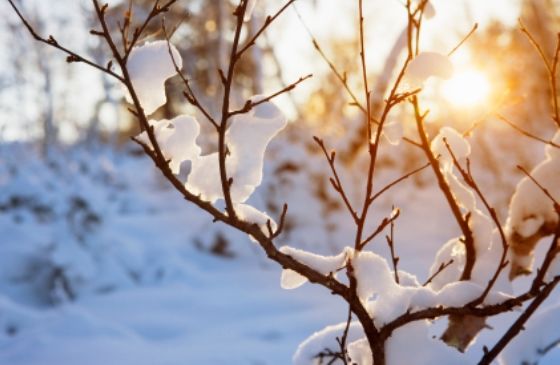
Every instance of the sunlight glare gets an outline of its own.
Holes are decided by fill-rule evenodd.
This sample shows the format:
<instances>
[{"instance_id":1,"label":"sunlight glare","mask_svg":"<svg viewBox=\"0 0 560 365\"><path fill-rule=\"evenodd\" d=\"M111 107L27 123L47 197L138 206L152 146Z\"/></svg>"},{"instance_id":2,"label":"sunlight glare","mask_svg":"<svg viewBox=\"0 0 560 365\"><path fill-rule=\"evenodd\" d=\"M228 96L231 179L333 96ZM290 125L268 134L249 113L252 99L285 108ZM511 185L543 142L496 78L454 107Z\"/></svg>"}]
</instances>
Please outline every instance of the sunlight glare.
<instances>
[{"instance_id":1,"label":"sunlight glare","mask_svg":"<svg viewBox=\"0 0 560 365\"><path fill-rule=\"evenodd\" d=\"M490 93L490 84L488 78L481 72L474 70L466 70L455 74L452 78L444 82L442 86L443 97L449 102L459 107L469 107L482 104L488 97Z\"/></svg>"}]
</instances>

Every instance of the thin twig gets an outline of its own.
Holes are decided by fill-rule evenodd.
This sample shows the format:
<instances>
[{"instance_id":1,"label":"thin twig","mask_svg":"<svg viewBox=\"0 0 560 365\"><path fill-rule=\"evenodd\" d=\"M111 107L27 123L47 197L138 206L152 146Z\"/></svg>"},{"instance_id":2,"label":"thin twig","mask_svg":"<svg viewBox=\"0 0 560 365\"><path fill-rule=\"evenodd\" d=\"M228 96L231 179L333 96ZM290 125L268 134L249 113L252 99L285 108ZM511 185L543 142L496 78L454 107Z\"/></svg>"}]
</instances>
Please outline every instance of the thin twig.
<instances>
[{"instance_id":1,"label":"thin twig","mask_svg":"<svg viewBox=\"0 0 560 365\"><path fill-rule=\"evenodd\" d=\"M443 138L443 141L452 158L455 167L457 168L463 179L471 189L473 189L482 202L489 214L500 235L502 246L502 254L497 267L481 295L467 305L475 306L483 302L495 284L500 274L507 265L508 264L507 255L509 248L506 236L495 210L489 203L485 195L480 189L473 176L470 166L470 160L467 158L467 169L465 170L460 164L455 154L449 144L446 138Z\"/></svg>"},{"instance_id":2,"label":"thin twig","mask_svg":"<svg viewBox=\"0 0 560 365\"><path fill-rule=\"evenodd\" d=\"M560 148L560 145L559 145L555 143L551 140L547 140L537 136L527 131L520 127L516 124L512 122L504 116L500 114L496 114L499 120L500 120L507 124L521 134L525 136L540 142L551 146L556 148Z\"/></svg>"},{"instance_id":3,"label":"thin twig","mask_svg":"<svg viewBox=\"0 0 560 365\"><path fill-rule=\"evenodd\" d=\"M437 270L421 285L424 287L426 287L428 285L442 272L454 262L453 258L452 260L451 258L449 261L445 263L441 263Z\"/></svg>"},{"instance_id":4,"label":"thin twig","mask_svg":"<svg viewBox=\"0 0 560 365\"><path fill-rule=\"evenodd\" d=\"M12 0L7 0L10 4L23 24L34 39L40 42L44 43L61 51L68 55L67 60L68 63L80 62L88 65L113 77L121 82L123 81L122 76L112 71L111 68L104 65L100 65L80 55L61 45L52 35L47 38L40 36L26 19Z\"/></svg>"},{"instance_id":5,"label":"thin twig","mask_svg":"<svg viewBox=\"0 0 560 365\"><path fill-rule=\"evenodd\" d=\"M478 23L475 23L473 27L469 32L447 55L449 57L461 47L474 33L478 28Z\"/></svg>"},{"instance_id":6,"label":"thin twig","mask_svg":"<svg viewBox=\"0 0 560 365\"><path fill-rule=\"evenodd\" d=\"M246 43L240 49L236 54L235 57L239 58L246 51L255 44L256 41L265 30L292 4L297 0L288 0L273 16L267 16L264 23Z\"/></svg>"},{"instance_id":7,"label":"thin twig","mask_svg":"<svg viewBox=\"0 0 560 365\"><path fill-rule=\"evenodd\" d=\"M391 260L392 262L395 282L398 284L400 283L398 272L398 263L400 259L398 256L396 256L394 244L394 221L393 219L390 223L390 233L386 238L387 243L390 249ZM395 207L391 208L394 212L395 208Z\"/></svg>"},{"instance_id":8,"label":"thin twig","mask_svg":"<svg viewBox=\"0 0 560 365\"><path fill-rule=\"evenodd\" d=\"M257 101L248 100L242 108L231 112L229 114L230 117L240 114L243 114L248 112L257 106L270 101L275 98L292 90L296 87L301 83L313 76L312 74L308 74L308 75L300 77L299 79L292 83L286 86L280 90L268 96Z\"/></svg>"},{"instance_id":9,"label":"thin twig","mask_svg":"<svg viewBox=\"0 0 560 365\"><path fill-rule=\"evenodd\" d=\"M479 361L478 365L490 365L493 361L511 341L514 338L523 330L525 324L550 294L554 289L558 282L559 281L553 281L553 285L546 286L546 289L539 293L536 297L522 314L506 332L494 346L492 349L485 353L481 360Z\"/></svg>"},{"instance_id":10,"label":"thin twig","mask_svg":"<svg viewBox=\"0 0 560 365\"><path fill-rule=\"evenodd\" d=\"M191 104L195 106L217 130L219 128L218 124L215 120L201 103L194 92L187 77L183 73L179 67L177 63L173 54L169 37L165 26L165 22L162 20L162 29L166 40L168 45L168 52L174 66L176 74L180 77L186 89L186 90L183 94Z\"/></svg>"},{"instance_id":11,"label":"thin twig","mask_svg":"<svg viewBox=\"0 0 560 365\"><path fill-rule=\"evenodd\" d=\"M335 164L335 160L336 154L334 150L329 154L325 146L324 141L317 137L314 137L314 141L319 145L325 156L329 165L333 176L330 180L333 187L339 194L353 219L356 224L360 223L359 222L359 218L355 210L350 202L345 190L339 177Z\"/></svg>"},{"instance_id":12,"label":"thin twig","mask_svg":"<svg viewBox=\"0 0 560 365\"><path fill-rule=\"evenodd\" d=\"M372 203L374 201L383 194L390 189L399 183L420 172L430 166L429 162L424 165L409 172L388 184L379 191L372 196L371 199Z\"/></svg>"},{"instance_id":13,"label":"thin twig","mask_svg":"<svg viewBox=\"0 0 560 365\"><path fill-rule=\"evenodd\" d=\"M385 229L388 226L394 222L400 215L400 210L397 208L392 211L392 213L390 217L385 217L375 230L366 238L358 245L358 251L363 250L363 248Z\"/></svg>"},{"instance_id":14,"label":"thin twig","mask_svg":"<svg viewBox=\"0 0 560 365\"><path fill-rule=\"evenodd\" d=\"M551 201L554 205L556 211L560 211L560 204L556 200L551 194L548 189L547 189L533 177L531 173L526 170L526 169L519 165L515 166L521 171L539 188Z\"/></svg>"}]
</instances>

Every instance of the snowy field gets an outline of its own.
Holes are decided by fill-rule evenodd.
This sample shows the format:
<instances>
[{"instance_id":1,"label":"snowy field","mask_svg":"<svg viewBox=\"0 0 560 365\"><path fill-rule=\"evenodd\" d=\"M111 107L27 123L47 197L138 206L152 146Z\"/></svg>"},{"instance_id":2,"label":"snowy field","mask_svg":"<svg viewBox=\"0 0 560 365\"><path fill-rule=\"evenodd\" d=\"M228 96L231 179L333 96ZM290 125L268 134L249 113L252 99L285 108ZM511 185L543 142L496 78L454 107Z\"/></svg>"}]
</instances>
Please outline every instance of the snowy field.
<instances>
[{"instance_id":1,"label":"snowy field","mask_svg":"<svg viewBox=\"0 0 560 365\"><path fill-rule=\"evenodd\" d=\"M280 288L280 269L263 257L258 248L246 238L229 233L182 200L157 177L151 163L144 157L110 151L96 152L93 157L81 149L59 153L49 166L40 160L24 145L7 145L2 148L0 184L0 361L2 365L162 364L241 365L288 365L299 343L325 326L343 322L346 310L343 303L320 288L307 284L297 290L285 291ZM456 234L456 229L435 189L414 190L408 181L399 192L387 198L402 206L402 225L409 228L397 231L397 250L402 258L401 267L425 280L428 268L439 245ZM493 345L496 335L512 317L506 315L489 320L494 330L486 330L468 351L466 363L474 363L480 357L483 345ZM223 257L209 253L208 238L223 233L231 243ZM320 239L325 232L309 229L294 232L289 240L312 236ZM560 351L556 350L543 359L540 364L556 365L560 363ZM558 290L542 308L541 313L560 303ZM510 350L527 350L522 335L518 344L512 343ZM305 204L295 205L293 214L305 217ZM386 246L379 243L373 248L385 257L388 253ZM423 212L430 217L419 223L414 216ZM556 331L560 319L557 315L549 333ZM542 333L534 329L527 332L533 339ZM529 281L523 280L515 285L519 291ZM443 323L432 327L435 331L445 328Z\"/></svg>"}]
</instances>

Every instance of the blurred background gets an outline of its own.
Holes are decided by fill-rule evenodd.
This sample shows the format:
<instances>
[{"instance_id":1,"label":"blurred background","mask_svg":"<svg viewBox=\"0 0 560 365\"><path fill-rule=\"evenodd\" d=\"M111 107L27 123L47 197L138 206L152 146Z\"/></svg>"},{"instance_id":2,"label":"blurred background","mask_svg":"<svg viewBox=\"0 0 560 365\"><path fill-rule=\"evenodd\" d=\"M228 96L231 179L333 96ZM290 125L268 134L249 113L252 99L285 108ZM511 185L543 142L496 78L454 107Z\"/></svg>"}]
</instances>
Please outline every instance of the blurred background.
<instances>
[{"instance_id":1,"label":"blurred background","mask_svg":"<svg viewBox=\"0 0 560 365\"><path fill-rule=\"evenodd\" d=\"M179 281L191 289L204 280L229 280L231 267L221 274L222 260L236 258L257 268L273 270L256 247L186 204L170 189L130 139L140 131L123 97L123 89L104 75L81 64L67 64L64 55L33 40L6 1L0 7L0 117L0 283L0 322L5 328L0 343L10 347L0 364L58 363L60 352L47 352L48 344L40 345L37 358L21 355L37 340L36 333L56 333L43 311L81 303L78 307L97 318L124 339L130 330L143 338L186 338L180 351L169 359L186 358L205 364L222 364L219 356L210 361L205 343L215 340L218 331L193 337L180 331L212 325L195 317L173 325L177 318L157 317L150 324L106 310L106 305L120 308L152 298L154 288L174 288ZM347 77L348 84L363 104L357 31L357 1L327 0L299 0L272 25L239 63L232 102L241 107L252 94L271 94L311 72L314 77L275 101L289 117L290 125L269 146L263 182L250 202L275 218L286 201L290 207L283 243L331 254L351 242L353 225L329 182L327 165L311 136L323 137L328 147L336 149L339 168L353 201L360 201L367 158L364 148L363 115L313 45L313 38L334 66ZM432 0L437 15L425 22L422 49L449 53L478 22L479 28L451 58L456 70L451 80L429 80L421 96L422 104L430 110L428 129L433 136L440 127L449 124L470 137L474 175L504 220L513 189L521 176L515 165L531 168L543 158L543 146L521 135L497 118L501 114L534 134L548 139L554 132L547 75L542 61L519 29L520 19L551 57L560 23L560 2L555 0ZM179 0L165 18L168 29L174 30L171 40L182 54L184 69L201 101L214 114L219 114L222 89L217 68L225 69L232 40L234 2L226 0ZM459 231L450 220L429 171L415 175L378 201L371 223L372 227L396 205L404 210L397 225L402 267L424 278L437 248ZM109 60L107 47L88 31L97 27L89 0L16 0L17 5L40 35L52 35L62 44L105 65ZM398 39L407 23L402 0L365 1L367 58L370 82L378 105L405 56ZM278 322L270 325L276 329L253 334L251 324L243 323L219 341L235 343L230 350L238 364L287 363L296 344L326 318L321 312L290 332L283 333ZM425 163L421 151L401 137L417 140L410 107L405 103L394 111L390 121L393 128L380 156L377 188ZM184 98L182 81L175 77L166 82L168 101L152 118L169 118L182 113L197 114ZM198 312L225 289L218 287L198 295L185 291L175 305ZM261 0L242 36L253 34L282 2ZM128 8L128 1L110 0L108 18L114 29ZM198 141L206 153L215 149L215 137L201 115L196 115L204 129ZM145 17L152 5L152 0L134 0L132 8L136 23ZM93 326L78 314L57 314L62 327L79 317L77 333ZM157 20L148 31L146 41L164 38ZM141 297L123 299L114 293L144 287ZM254 363L242 356L259 346ZM161 347L146 347L150 356L161 356ZM301 294L301 308L313 308ZM94 352L84 341L79 348ZM154 329L156 321L169 327ZM385 247L375 248L386 257ZM96 298L109 295L107 303Z\"/></svg>"}]
</instances>

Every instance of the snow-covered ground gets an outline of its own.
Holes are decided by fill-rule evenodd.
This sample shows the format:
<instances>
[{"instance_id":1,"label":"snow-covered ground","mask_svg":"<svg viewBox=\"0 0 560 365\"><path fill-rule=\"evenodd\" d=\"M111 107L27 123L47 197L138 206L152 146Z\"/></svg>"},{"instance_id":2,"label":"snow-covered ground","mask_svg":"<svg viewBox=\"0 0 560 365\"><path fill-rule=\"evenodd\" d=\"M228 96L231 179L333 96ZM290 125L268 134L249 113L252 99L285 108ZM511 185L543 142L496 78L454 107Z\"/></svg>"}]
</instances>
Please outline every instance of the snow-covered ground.
<instances>
[{"instance_id":1,"label":"snow-covered ground","mask_svg":"<svg viewBox=\"0 0 560 365\"><path fill-rule=\"evenodd\" d=\"M160 364L243 365L288 365L299 343L325 326L345 321L345 304L321 288L307 284L295 290L285 291L280 288L280 268L265 259L259 249L247 239L213 223L166 186L147 158L109 150L91 153L79 148L56 154L50 163L39 160L28 145L5 145L0 148L0 331L0 365ZM457 235L457 230L437 190L430 187L417 188L411 179L378 206L375 216L389 213L394 202L403 210L395 237L402 268L415 274L423 281L438 248L450 238ZM328 252L332 243L321 240L339 241L349 232L342 223L332 232L297 225L285 239L291 246L300 243L308 250ZM292 192L291 214L303 222L314 223L307 212L317 207L311 196L299 202L313 183L303 183L303 177L289 177L284 187ZM484 345L493 345L499 332L513 316L506 315L489 321L494 330L486 330L467 354L468 363L476 363ZM270 164L265 170L265 183L258 189L265 194L270 191L272 173ZM560 351L555 350L539 364L560 364ZM213 249L220 251L220 233L230 242L222 256L209 253ZM560 304L558 289L540 312ZM382 240L372 248L384 256L388 256L388 249ZM276 151L276 160L287 160L291 153ZM266 206L266 198L255 197L256 205ZM388 181L397 173L390 171L380 179ZM525 333L538 338L539 327ZM522 279L516 286L519 291L529 279ZM334 214L327 218L336 221L342 216ZM512 344L515 350L522 348L525 341L518 345Z\"/></svg>"}]
</instances>

